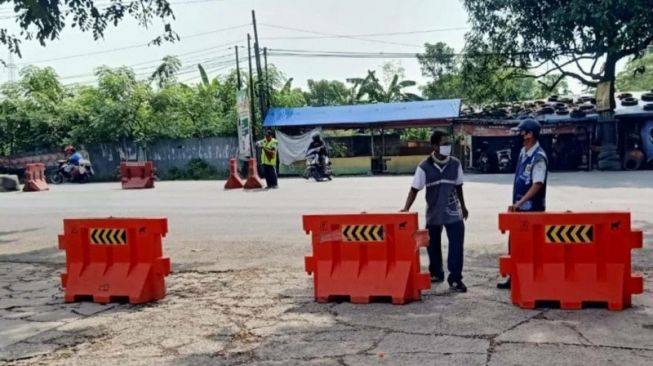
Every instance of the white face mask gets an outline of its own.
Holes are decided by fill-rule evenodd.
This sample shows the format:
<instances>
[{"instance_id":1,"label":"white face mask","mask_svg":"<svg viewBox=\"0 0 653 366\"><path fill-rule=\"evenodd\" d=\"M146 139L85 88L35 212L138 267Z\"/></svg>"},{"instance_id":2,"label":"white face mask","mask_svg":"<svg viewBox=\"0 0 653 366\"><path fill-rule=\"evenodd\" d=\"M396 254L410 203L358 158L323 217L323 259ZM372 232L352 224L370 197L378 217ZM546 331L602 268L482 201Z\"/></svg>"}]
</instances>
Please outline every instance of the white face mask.
<instances>
[{"instance_id":1,"label":"white face mask","mask_svg":"<svg viewBox=\"0 0 653 366\"><path fill-rule=\"evenodd\" d=\"M451 153L452 146L450 145L442 145L444 146L439 146L439 153L444 156L449 156Z\"/></svg>"}]
</instances>

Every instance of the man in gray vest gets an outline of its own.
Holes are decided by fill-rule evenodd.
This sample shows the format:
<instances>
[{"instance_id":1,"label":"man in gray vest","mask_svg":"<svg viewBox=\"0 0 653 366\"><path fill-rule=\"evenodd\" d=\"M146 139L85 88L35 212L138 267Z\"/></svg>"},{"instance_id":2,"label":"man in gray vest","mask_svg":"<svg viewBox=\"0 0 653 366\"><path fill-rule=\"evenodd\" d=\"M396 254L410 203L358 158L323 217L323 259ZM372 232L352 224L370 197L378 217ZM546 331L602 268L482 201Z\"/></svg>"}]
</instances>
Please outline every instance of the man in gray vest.
<instances>
[{"instance_id":1,"label":"man in gray vest","mask_svg":"<svg viewBox=\"0 0 653 366\"><path fill-rule=\"evenodd\" d=\"M464 220L468 218L468 214L463 195L463 172L461 162L451 155L451 144L446 133L439 131L434 131L431 137L432 153L417 167L409 194L402 212L408 212L414 202L419 191L426 188L427 215L427 227L429 234L429 244L428 248L429 260L429 269L432 282L444 282L441 243L441 234L444 226L449 240L448 265L449 275L447 280L452 290L465 293L467 289L462 280L464 235L465 231Z\"/></svg>"}]
</instances>

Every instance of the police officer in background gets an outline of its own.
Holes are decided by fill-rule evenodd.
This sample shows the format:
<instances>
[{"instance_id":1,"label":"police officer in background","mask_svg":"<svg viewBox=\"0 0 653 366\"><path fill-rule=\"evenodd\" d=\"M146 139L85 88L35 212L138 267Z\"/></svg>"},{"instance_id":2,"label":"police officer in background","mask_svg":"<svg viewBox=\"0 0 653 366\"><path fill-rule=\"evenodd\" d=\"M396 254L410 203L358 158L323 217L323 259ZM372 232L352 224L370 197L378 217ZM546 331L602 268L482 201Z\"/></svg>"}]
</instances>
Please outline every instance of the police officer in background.
<instances>
[{"instance_id":1,"label":"police officer in background","mask_svg":"<svg viewBox=\"0 0 653 366\"><path fill-rule=\"evenodd\" d=\"M430 141L434 151L417 167L409 193L404 208L400 211L408 212L416 198L418 191L426 188L427 216L427 226L429 234L429 245L427 249L429 256L429 269L432 282L444 282L441 243L441 235L444 227L449 240L448 263L449 276L447 280L452 290L458 292L466 292L467 288L462 281L463 255L465 227L464 222L467 218L468 214L463 195L463 172L461 162L451 155L451 145L447 134L441 131L433 131Z\"/></svg>"},{"instance_id":2,"label":"police officer in background","mask_svg":"<svg viewBox=\"0 0 653 366\"><path fill-rule=\"evenodd\" d=\"M548 158L538 141L541 131L541 127L540 123L533 119L525 119L516 127L512 131L518 133L523 145L517 164L513 188L513 195L512 204L508 210L512 212L544 212L546 207L545 203L547 186L548 170ZM510 278L504 283L500 283L496 286L501 289L511 289L511 282Z\"/></svg>"}]
</instances>

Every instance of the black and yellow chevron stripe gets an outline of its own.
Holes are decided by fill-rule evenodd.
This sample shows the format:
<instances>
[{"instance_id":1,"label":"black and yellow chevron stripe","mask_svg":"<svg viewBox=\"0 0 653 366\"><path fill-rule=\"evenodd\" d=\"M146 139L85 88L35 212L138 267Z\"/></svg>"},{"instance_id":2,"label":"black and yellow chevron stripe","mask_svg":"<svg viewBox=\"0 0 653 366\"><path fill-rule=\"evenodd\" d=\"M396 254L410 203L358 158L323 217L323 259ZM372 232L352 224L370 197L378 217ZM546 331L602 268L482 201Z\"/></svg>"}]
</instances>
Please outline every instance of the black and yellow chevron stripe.
<instances>
[{"instance_id":1,"label":"black and yellow chevron stripe","mask_svg":"<svg viewBox=\"0 0 653 366\"><path fill-rule=\"evenodd\" d=\"M342 227L342 234L344 241L355 242L376 242L385 240L384 231L384 225L346 225Z\"/></svg>"},{"instance_id":2,"label":"black and yellow chevron stripe","mask_svg":"<svg viewBox=\"0 0 653 366\"><path fill-rule=\"evenodd\" d=\"M547 225L545 228L546 243L592 243L594 239L594 229L593 225Z\"/></svg>"},{"instance_id":3,"label":"black and yellow chevron stripe","mask_svg":"<svg viewBox=\"0 0 653 366\"><path fill-rule=\"evenodd\" d=\"M98 228L90 229L90 238L91 244L100 245L123 245L127 244L127 234L125 229L116 229Z\"/></svg>"}]
</instances>

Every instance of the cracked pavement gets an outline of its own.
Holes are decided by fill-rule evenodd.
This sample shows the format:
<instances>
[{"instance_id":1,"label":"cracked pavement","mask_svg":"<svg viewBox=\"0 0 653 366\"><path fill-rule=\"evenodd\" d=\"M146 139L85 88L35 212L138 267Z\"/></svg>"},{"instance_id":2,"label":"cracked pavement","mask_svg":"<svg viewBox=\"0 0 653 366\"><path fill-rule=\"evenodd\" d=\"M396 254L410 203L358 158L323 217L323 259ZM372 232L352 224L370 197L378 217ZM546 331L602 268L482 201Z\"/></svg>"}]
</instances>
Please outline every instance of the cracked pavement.
<instances>
[{"instance_id":1,"label":"cracked pavement","mask_svg":"<svg viewBox=\"0 0 653 366\"><path fill-rule=\"evenodd\" d=\"M464 276L470 292L461 295L449 292L446 284L436 284L423 294L423 301L399 306L382 303L363 305L344 303L314 303L312 278L303 271L303 256L310 253L310 239L301 229L302 213L328 213L396 211L403 203L411 177L363 178L338 178L324 185L292 179L281 180L281 189L268 192L222 192L220 182L162 182L152 191L121 191L117 184L66 185L52 187L50 192L0 194L0 363L12 365L104 365L109 364L136 365L295 365L517 365L543 363L550 365L653 365L653 250L653 207L644 197L653 198L653 172L635 173L569 173L552 175L549 191L549 210L630 210L633 214L633 226L645 231L645 249L632 251L634 269L645 274L645 293L633 296L633 307L617 313L598 307L575 312L549 308L524 310L511 305L508 292L496 290L498 256L505 251L505 238L498 231L496 213L507 206L511 176L469 176L464 190L471 214L467 229ZM164 240L164 254L172 259L173 272L166 280L168 295L159 302L136 306L125 304L64 303L59 277L66 259L56 246L63 218L106 216L168 217L170 232ZM424 211L422 195L414 209ZM428 264L423 250L422 267Z\"/></svg>"}]
</instances>

